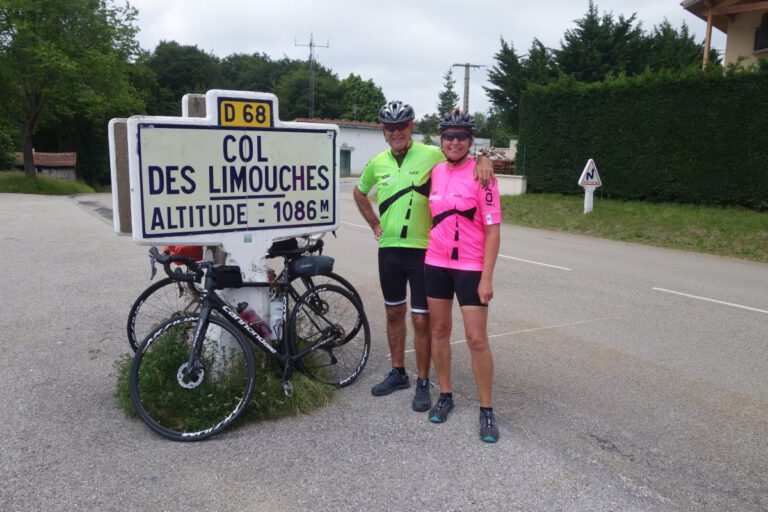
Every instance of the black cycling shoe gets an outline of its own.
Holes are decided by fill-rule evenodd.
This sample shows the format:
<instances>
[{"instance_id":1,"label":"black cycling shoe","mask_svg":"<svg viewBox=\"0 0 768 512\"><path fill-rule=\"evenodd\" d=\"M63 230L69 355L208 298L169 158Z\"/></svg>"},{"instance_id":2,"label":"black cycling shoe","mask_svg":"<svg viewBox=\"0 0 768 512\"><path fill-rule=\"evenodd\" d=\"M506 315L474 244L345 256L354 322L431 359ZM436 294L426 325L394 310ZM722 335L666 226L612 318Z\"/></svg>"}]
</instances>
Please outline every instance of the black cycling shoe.
<instances>
[{"instance_id":1,"label":"black cycling shoe","mask_svg":"<svg viewBox=\"0 0 768 512\"><path fill-rule=\"evenodd\" d=\"M410 385L408 374L400 374L397 370L393 368L382 382L376 385L371 389L371 393L375 396L384 396L389 394L396 390L407 389Z\"/></svg>"},{"instance_id":2,"label":"black cycling shoe","mask_svg":"<svg viewBox=\"0 0 768 512\"><path fill-rule=\"evenodd\" d=\"M414 397L412 403L412 410L419 412L423 412L429 410L432 404L430 392L429 379L417 379Z\"/></svg>"},{"instance_id":3,"label":"black cycling shoe","mask_svg":"<svg viewBox=\"0 0 768 512\"><path fill-rule=\"evenodd\" d=\"M454 407L454 401L452 397L441 394L436 403L429 413L429 418L432 423L441 423L446 421L449 413Z\"/></svg>"},{"instance_id":4,"label":"black cycling shoe","mask_svg":"<svg viewBox=\"0 0 768 512\"><path fill-rule=\"evenodd\" d=\"M482 441L490 443L496 443L499 437L499 429L492 410L486 411L481 409L479 418L480 428L479 434Z\"/></svg>"}]
</instances>

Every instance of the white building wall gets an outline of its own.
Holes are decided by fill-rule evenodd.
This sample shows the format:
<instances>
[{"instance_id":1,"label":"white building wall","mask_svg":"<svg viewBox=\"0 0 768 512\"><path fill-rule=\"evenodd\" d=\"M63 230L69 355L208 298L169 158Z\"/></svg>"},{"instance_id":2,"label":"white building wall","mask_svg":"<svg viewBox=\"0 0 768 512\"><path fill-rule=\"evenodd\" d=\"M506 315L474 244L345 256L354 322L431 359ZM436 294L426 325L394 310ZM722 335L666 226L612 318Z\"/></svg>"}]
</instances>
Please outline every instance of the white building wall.
<instances>
[{"instance_id":1,"label":"white building wall","mask_svg":"<svg viewBox=\"0 0 768 512\"><path fill-rule=\"evenodd\" d=\"M355 126L347 126L339 124L340 131L339 138L340 150L350 150L350 169L352 175L359 175L369 160L376 155L388 148L388 146L380 129Z\"/></svg>"},{"instance_id":2,"label":"white building wall","mask_svg":"<svg viewBox=\"0 0 768 512\"><path fill-rule=\"evenodd\" d=\"M765 55L765 52L755 53L754 49L756 29L761 25L762 15L768 11L757 11L736 15L733 20L729 23L727 37L724 64L729 64L736 63L740 57L745 57L741 64L747 66L756 63L757 59L757 55Z\"/></svg>"}]
</instances>

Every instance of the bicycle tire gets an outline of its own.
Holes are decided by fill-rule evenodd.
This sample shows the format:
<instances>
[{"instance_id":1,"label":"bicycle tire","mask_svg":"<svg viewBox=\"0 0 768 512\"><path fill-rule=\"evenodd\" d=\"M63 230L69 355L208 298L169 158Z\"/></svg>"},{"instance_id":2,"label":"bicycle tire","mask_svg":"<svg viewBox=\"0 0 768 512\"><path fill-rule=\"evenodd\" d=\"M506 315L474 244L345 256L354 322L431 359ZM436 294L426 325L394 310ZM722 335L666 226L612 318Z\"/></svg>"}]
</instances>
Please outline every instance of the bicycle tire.
<instances>
[{"instance_id":1,"label":"bicycle tire","mask_svg":"<svg viewBox=\"0 0 768 512\"><path fill-rule=\"evenodd\" d=\"M152 284L140 294L131 307L128 315L126 329L128 341L132 349L135 353L140 344L149 333L163 322L173 317L195 315L199 310L201 302L201 297L194 283L183 283L167 277ZM339 275L332 272L327 274L309 277L295 277L292 283L297 293L297 299L307 290L319 284L337 284L350 291L362 305L362 300L356 289L345 279Z\"/></svg>"},{"instance_id":2,"label":"bicycle tire","mask_svg":"<svg viewBox=\"0 0 768 512\"><path fill-rule=\"evenodd\" d=\"M350 292L360 303L362 306L363 302L361 296L351 283L337 273L329 272L326 274L322 274L306 277L297 277L293 279L291 283L297 291L300 296L313 287L323 284L330 284L338 286ZM301 280L302 287L297 286L297 280Z\"/></svg>"},{"instance_id":3,"label":"bicycle tire","mask_svg":"<svg viewBox=\"0 0 768 512\"><path fill-rule=\"evenodd\" d=\"M344 387L351 384L359 377L367 362L370 351L370 330L367 318L360 302L348 291L338 286L327 284L317 286L304 293L292 310L288 326L289 332L288 342L292 353L297 354L316 344L320 345L297 360L295 365L300 371L314 380L338 387Z\"/></svg>"},{"instance_id":4,"label":"bicycle tire","mask_svg":"<svg viewBox=\"0 0 768 512\"><path fill-rule=\"evenodd\" d=\"M229 323L213 316L209 317L201 352L202 370L191 375L185 373L199 320L199 316L172 318L149 335L134 356L129 375L129 385L131 401L143 422L153 431L166 438L176 441L197 441L209 438L227 428L243 413L252 396L256 374L255 358L247 340Z\"/></svg>"},{"instance_id":5,"label":"bicycle tire","mask_svg":"<svg viewBox=\"0 0 768 512\"><path fill-rule=\"evenodd\" d=\"M195 283L184 283L167 277L154 283L144 290L133 303L128 315L126 328L128 341L134 353L147 335L168 319L181 316L192 316L199 311L201 303L201 296Z\"/></svg>"}]
</instances>

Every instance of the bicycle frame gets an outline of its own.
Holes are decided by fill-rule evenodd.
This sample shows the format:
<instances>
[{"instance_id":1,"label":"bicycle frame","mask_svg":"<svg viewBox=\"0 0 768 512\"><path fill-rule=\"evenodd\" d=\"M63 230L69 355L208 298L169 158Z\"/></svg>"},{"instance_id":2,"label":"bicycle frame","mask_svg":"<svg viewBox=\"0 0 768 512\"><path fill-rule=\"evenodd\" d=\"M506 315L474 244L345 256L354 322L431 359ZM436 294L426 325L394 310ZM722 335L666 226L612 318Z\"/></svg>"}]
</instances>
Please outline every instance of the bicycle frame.
<instances>
[{"instance_id":1,"label":"bicycle frame","mask_svg":"<svg viewBox=\"0 0 768 512\"><path fill-rule=\"evenodd\" d=\"M215 293L214 284L211 277L206 273L204 280L205 285L202 290L202 305L198 316L200 320L194 337L193 348L190 352L187 368L192 372L199 368L197 360L201 351L205 333L208 327L211 312L216 311L231 321L237 328L243 334L261 349L277 360L283 369L282 382L284 391L287 396L291 396L293 390L289 380L292 374L294 362L309 353L328 343L333 337L325 337L298 353L290 354L288 339L289 333L287 317L289 311L289 295L294 296L295 301L298 294L287 278L287 269L279 274L279 278L275 283L265 282L245 282L243 287L270 287L276 283L282 293L283 309L282 313L283 331L280 341L281 352L251 327L230 305Z\"/></svg>"}]
</instances>

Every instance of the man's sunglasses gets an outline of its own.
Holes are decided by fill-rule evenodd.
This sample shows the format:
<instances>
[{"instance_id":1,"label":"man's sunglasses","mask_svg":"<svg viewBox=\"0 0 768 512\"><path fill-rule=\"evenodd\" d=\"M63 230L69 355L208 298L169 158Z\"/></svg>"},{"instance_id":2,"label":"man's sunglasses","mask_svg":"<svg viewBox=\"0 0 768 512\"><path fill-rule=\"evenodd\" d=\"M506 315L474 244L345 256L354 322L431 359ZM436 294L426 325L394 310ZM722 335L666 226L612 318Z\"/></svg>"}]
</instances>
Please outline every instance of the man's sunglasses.
<instances>
[{"instance_id":1,"label":"man's sunglasses","mask_svg":"<svg viewBox=\"0 0 768 512\"><path fill-rule=\"evenodd\" d=\"M463 132L446 132L441 135L441 140L449 142L455 140L462 141L466 141L470 139L471 135L467 133Z\"/></svg>"},{"instance_id":2,"label":"man's sunglasses","mask_svg":"<svg viewBox=\"0 0 768 512\"><path fill-rule=\"evenodd\" d=\"M405 123L384 124L384 130L388 131L389 132L399 131L403 131L407 129L409 127L409 123L405 121Z\"/></svg>"}]
</instances>

